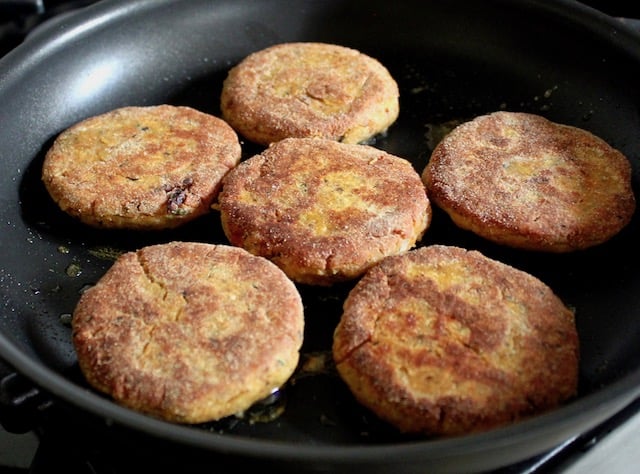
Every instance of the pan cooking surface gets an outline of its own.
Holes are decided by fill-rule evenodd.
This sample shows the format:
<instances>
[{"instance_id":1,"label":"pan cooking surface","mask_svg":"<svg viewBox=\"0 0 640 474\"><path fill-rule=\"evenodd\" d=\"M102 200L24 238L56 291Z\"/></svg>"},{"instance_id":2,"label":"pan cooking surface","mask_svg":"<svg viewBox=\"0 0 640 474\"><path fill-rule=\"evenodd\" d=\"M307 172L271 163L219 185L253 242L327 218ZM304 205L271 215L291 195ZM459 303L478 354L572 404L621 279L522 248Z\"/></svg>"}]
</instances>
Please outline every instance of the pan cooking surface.
<instances>
[{"instance_id":1,"label":"pan cooking surface","mask_svg":"<svg viewBox=\"0 0 640 474\"><path fill-rule=\"evenodd\" d=\"M382 61L398 82L401 94L400 118L384 136L377 137L373 145L411 161L421 173L435 144L452 127L475 116L498 110L526 111L592 131L626 154L632 162L634 189L638 197L640 146L639 92L632 79L638 77L640 62L576 21L537 10L527 11L526 20L516 6L493 2L409 2L393 7L377 1L359 9L347 2L316 2L308 4L211 2L194 2L169 13L169 2L105 2L70 20L69 27L42 31L0 67L0 132L3 259L0 278L2 336L10 343L2 355L28 373L48 376L37 383L82 406L146 430L174 434L181 441L215 449L221 439L285 440L304 448L343 446L420 445L422 459L447 446L465 450L469 441L515 443L521 434L517 425L488 434L447 441L417 439L400 435L357 404L335 372L330 357L331 338L351 283L328 289L299 286L305 304L306 326L301 366L288 385L245 415L193 428L169 427L123 410L89 389L78 370L70 340L69 317L83 289L97 281L121 252L176 239L227 244L215 211L177 230L148 233L90 229L64 214L51 200L39 179L43 156L57 134L77 120L125 105L176 104L219 115L219 93L227 70L246 55L274 43L303 40L329 42L353 47ZM609 415L633 398L625 379L639 380L640 294L637 215L617 237L599 247L566 255L548 255L507 249L485 241L455 227L444 213L436 209L431 226L420 244L443 243L473 249L535 275L550 286L575 312L581 343L580 393L577 402L531 422L526 446L513 451L512 457L530 455L604 418L607 413L594 411L591 421L582 413L609 385L624 384L611 403ZM262 150L245 141L244 158ZM290 18L285 21L277 8L286 8ZM521 2L526 10L538 2ZM575 425L558 422L575 417Z\"/></svg>"}]
</instances>

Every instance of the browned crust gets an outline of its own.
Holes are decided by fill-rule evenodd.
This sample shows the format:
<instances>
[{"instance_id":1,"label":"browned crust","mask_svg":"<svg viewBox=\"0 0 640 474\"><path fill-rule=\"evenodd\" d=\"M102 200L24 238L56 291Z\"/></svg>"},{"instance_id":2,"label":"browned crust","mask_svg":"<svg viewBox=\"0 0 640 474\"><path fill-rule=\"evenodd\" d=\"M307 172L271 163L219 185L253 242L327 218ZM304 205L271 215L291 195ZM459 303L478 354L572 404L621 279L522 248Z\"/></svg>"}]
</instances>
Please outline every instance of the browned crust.
<instances>
[{"instance_id":1,"label":"browned crust","mask_svg":"<svg viewBox=\"0 0 640 474\"><path fill-rule=\"evenodd\" d=\"M431 210L421 178L408 161L369 146L344 144L330 140L290 138L273 144L262 153L243 162L225 177L219 199L222 226L230 242L273 261L292 279L301 283L327 285L357 277L381 258L407 250L413 246L430 224Z\"/></svg>"},{"instance_id":2,"label":"browned crust","mask_svg":"<svg viewBox=\"0 0 640 474\"><path fill-rule=\"evenodd\" d=\"M97 284L82 295L73 315L73 341L80 367L91 385L110 395L118 402L133 409L171 421L186 423L200 423L241 412L285 382L295 369L303 335L303 310L300 297L293 283L274 265L239 248L201 243L173 242L144 248L121 256Z\"/></svg>"},{"instance_id":3,"label":"browned crust","mask_svg":"<svg viewBox=\"0 0 640 474\"><path fill-rule=\"evenodd\" d=\"M238 132L248 139L264 145L289 137L313 137L334 139L347 143L359 143L385 131L397 118L399 111L398 87L388 70L376 60L351 48L323 43L284 43L253 53L231 69L223 85L221 97L221 108L223 116Z\"/></svg>"},{"instance_id":4,"label":"browned crust","mask_svg":"<svg viewBox=\"0 0 640 474\"><path fill-rule=\"evenodd\" d=\"M590 132L576 128L551 122L542 117L526 113L498 112L479 117L456 128L436 147L422 176L432 201L447 212L456 224L494 242L524 249L554 252L565 252L587 248L607 241L628 224L635 210L635 200L631 185L631 166L626 157Z\"/></svg>"},{"instance_id":5,"label":"browned crust","mask_svg":"<svg viewBox=\"0 0 640 474\"><path fill-rule=\"evenodd\" d=\"M367 272L350 293L344 304L344 313L334 335L333 353L340 374L360 402L403 431L423 434L453 435L484 430L506 424L552 408L575 395L577 387L579 347L573 314L547 286L533 276L486 257L475 251L437 245L417 249L399 256L387 258Z\"/></svg>"},{"instance_id":6,"label":"browned crust","mask_svg":"<svg viewBox=\"0 0 640 474\"><path fill-rule=\"evenodd\" d=\"M210 206L217 195L222 177L239 162L241 155L240 145L235 131L221 119L186 107L160 105L147 107L126 107L84 120L61 133L48 151L43 166L42 175L45 186L61 209L91 226L107 228L159 229L176 227L210 211Z\"/></svg>"}]
</instances>

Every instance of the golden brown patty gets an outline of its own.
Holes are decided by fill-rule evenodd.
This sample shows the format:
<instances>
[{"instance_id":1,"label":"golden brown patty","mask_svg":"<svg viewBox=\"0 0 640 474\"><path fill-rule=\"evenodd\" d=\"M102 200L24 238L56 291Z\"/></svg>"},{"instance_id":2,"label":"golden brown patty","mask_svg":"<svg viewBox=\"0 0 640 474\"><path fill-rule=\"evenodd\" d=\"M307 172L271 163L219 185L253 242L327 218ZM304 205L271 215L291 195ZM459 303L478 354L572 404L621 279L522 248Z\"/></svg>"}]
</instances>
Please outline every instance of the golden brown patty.
<instances>
[{"instance_id":1,"label":"golden brown patty","mask_svg":"<svg viewBox=\"0 0 640 474\"><path fill-rule=\"evenodd\" d=\"M406 432L427 434L450 435L486 430L554 407L576 394L578 363L578 339L573 314L546 285L531 275L486 257L475 251L438 245L425 247L386 259L368 271L346 298L342 318L335 331L333 351L338 371L357 399L379 416Z\"/></svg>"},{"instance_id":2,"label":"golden brown patty","mask_svg":"<svg viewBox=\"0 0 640 474\"><path fill-rule=\"evenodd\" d=\"M219 197L219 206L223 228L230 242L273 261L292 279L300 283L327 285L359 276L371 265L386 256L408 250L420 238L430 222L431 208L419 175L408 161L369 146L344 144L332 140L291 138L273 144L261 154L244 161L225 177Z\"/></svg>"},{"instance_id":3,"label":"golden brown patty","mask_svg":"<svg viewBox=\"0 0 640 474\"><path fill-rule=\"evenodd\" d=\"M162 105L147 107L126 107L87 119L71 127L59 135L46 155L42 172L44 183L51 196L64 211L91 226L110 228L150 229L173 228L208 212L219 190L220 182L225 173L239 162L241 155L240 145L235 131L221 119L186 107Z\"/></svg>"},{"instance_id":4,"label":"golden brown patty","mask_svg":"<svg viewBox=\"0 0 640 474\"><path fill-rule=\"evenodd\" d=\"M221 98L222 115L237 131L248 139L261 144L266 144L289 137L313 137L334 139L347 143L358 143L386 130L396 119L399 112L398 87L388 70L376 60L353 49L324 43L286 43L273 46L250 55L233 68L224 82Z\"/></svg>"},{"instance_id":5,"label":"golden brown patty","mask_svg":"<svg viewBox=\"0 0 640 474\"><path fill-rule=\"evenodd\" d=\"M300 297L293 283L272 263L236 247L199 243L172 242L148 247L122 255L95 286L86 291L79 300L73 316L73 340L80 367L88 382L124 406L171 421L186 423L205 422L241 412L285 382L295 369L303 335L303 310Z\"/></svg>"},{"instance_id":6,"label":"golden brown patty","mask_svg":"<svg viewBox=\"0 0 640 474\"><path fill-rule=\"evenodd\" d=\"M551 122L542 117L524 113L499 112L474 119L457 127L439 143L422 175L432 201L447 212L457 225L497 243L525 249L555 252L564 252L582 249L605 242L627 225L635 209L635 201L631 185L631 167L626 157L599 138L584 130Z\"/></svg>"}]
</instances>

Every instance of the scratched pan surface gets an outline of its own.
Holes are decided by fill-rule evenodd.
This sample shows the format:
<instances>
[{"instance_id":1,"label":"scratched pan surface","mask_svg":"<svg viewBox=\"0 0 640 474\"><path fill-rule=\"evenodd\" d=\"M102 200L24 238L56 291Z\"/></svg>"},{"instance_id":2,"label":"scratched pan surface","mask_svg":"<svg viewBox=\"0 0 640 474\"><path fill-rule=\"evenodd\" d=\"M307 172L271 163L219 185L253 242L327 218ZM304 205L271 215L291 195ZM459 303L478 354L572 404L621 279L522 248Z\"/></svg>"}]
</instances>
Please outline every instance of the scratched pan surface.
<instances>
[{"instance_id":1,"label":"scratched pan surface","mask_svg":"<svg viewBox=\"0 0 640 474\"><path fill-rule=\"evenodd\" d=\"M581 340L580 396L549 414L486 433L445 439L403 437L357 405L331 368L328 350L349 284L330 289L301 288L307 317L302 367L276 397L246 416L194 427L171 425L122 408L90 389L79 374L70 340L68 318L83 288L96 282L120 252L175 239L226 243L215 213L176 231L157 233L108 232L89 229L63 214L50 200L39 179L43 155L59 131L82 119L123 105L180 104L218 115L220 86L229 68L251 52L285 41L323 41L354 47L384 62L402 89L399 121L373 145L410 160L421 172L435 143L455 123L495 110L529 111L592 131L626 154L633 164L633 187L638 190L640 149L640 37L615 20L571 1L471 1L361 2L339 1L299 2L269 1L105 1L45 26L0 63L0 246L0 356L44 394L105 421L105 431L116 425L154 443L187 449L191 458L213 465L220 460L293 471L367 469L374 472L462 471L491 470L543 452L608 418L640 394L640 271L638 267L638 216L618 237L596 248L568 255L542 255L500 248L455 228L438 210L422 244L443 243L478 249L487 255L539 276L575 311ZM245 157L260 149L244 143Z\"/></svg>"}]
</instances>

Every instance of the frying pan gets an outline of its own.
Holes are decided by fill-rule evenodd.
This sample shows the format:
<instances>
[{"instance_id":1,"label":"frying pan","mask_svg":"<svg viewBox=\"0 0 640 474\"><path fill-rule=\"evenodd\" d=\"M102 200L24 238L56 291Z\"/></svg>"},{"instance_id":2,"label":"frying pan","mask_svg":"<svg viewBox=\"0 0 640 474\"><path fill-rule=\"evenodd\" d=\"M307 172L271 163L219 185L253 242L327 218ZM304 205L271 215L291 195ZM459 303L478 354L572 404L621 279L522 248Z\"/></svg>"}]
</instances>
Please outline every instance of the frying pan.
<instances>
[{"instance_id":1,"label":"frying pan","mask_svg":"<svg viewBox=\"0 0 640 474\"><path fill-rule=\"evenodd\" d=\"M302 359L319 370L298 370L292 381L258 410L260 416L228 419L199 426L178 426L122 408L87 386L77 368L67 321L83 288L94 283L109 268L116 253L174 239L226 243L215 213L169 232L153 233L91 230L63 214L52 202L39 180L43 155L59 132L81 119L122 106L167 103L190 106L218 115L221 84L229 68L249 53L276 43L291 41L323 41L356 48L384 62L401 86L400 118L374 145L410 160L421 172L435 144L454 124L494 110L527 111L592 131L623 152L633 164L633 186L637 195L640 161L640 36L619 21L577 2L540 0L321 1L307 2L265 1L241 2L231 1L107 0L40 27L26 42L0 61L0 209L2 261L0 267L0 356L42 396L104 421L104 430L123 430L156 446L168 444L213 466L221 460L294 471L344 471L356 468L376 472L468 472L495 469L537 455L592 428L626 406L640 394L640 276L638 252L638 216L618 235L600 247L565 255L549 255L512 250L492 244L456 228L438 209L421 244L443 243L471 248L538 276L575 310L581 345L579 396L555 411L484 433L448 438L409 437L401 435L356 404L326 358L349 284L327 289L299 287L305 303L307 325ZM260 149L244 141L245 158Z\"/></svg>"}]
</instances>

